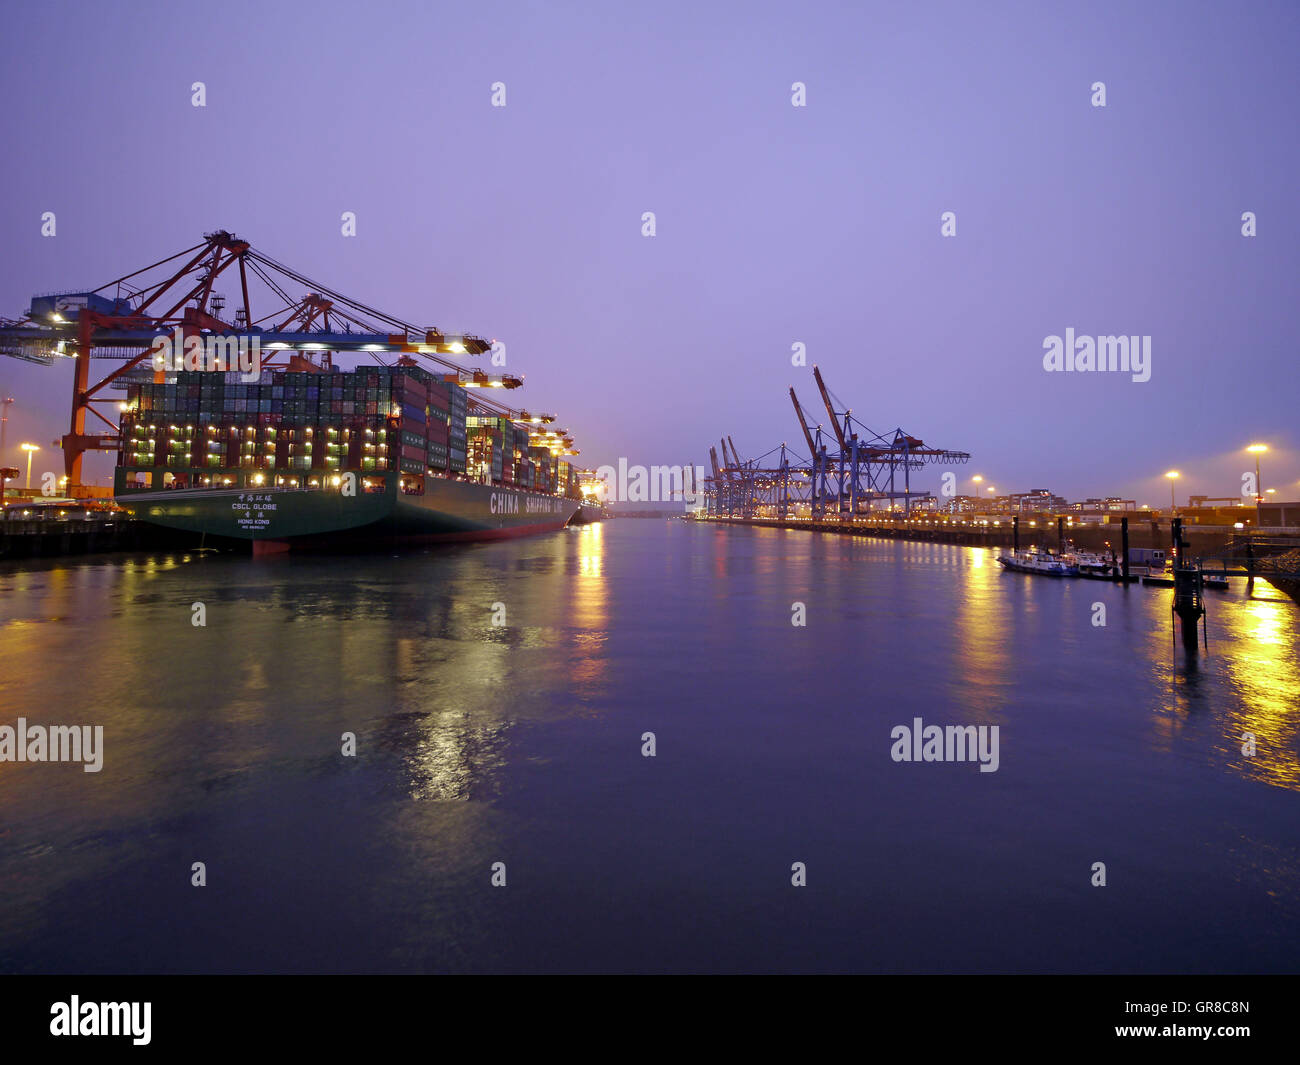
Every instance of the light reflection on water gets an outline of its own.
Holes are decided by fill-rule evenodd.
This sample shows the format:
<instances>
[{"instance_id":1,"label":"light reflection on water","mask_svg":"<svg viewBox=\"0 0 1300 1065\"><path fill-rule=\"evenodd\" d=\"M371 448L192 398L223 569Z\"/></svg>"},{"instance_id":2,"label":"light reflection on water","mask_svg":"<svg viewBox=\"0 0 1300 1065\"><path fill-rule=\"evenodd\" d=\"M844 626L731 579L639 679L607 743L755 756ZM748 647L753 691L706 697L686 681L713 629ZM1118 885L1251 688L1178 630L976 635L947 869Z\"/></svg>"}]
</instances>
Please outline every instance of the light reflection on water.
<instances>
[{"instance_id":1,"label":"light reflection on water","mask_svg":"<svg viewBox=\"0 0 1300 1065\"><path fill-rule=\"evenodd\" d=\"M1077 928L1062 914L1079 904L1052 876L1083 858L1057 850L1077 836L1143 873L1150 892L1200 878L1212 907L1267 903L1273 926L1300 935L1294 794L1300 790L1300 608L1265 584L1209 598L1209 650L1191 661L1171 637L1169 591L1004 574L986 550L763 530L728 530L646 520L597 524L527 541L389 556L252 560L204 556L142 556L0 567L0 719L105 724L106 770L0 764L0 958L16 969L461 968L710 967L707 960L745 954L751 967L914 968L1034 968L1142 967L1142 941L1125 925ZM863 932L847 886L828 890L806 948L780 934L785 903L753 903L772 956L743 940L732 901L755 891L714 868L711 890L683 901L682 920L631 931L619 912L699 881L725 851L729 870L782 861L820 840L822 864L865 883L896 846L897 899L877 887L877 916L894 928L866 957L849 948ZM1004 767L989 779L945 767L909 773L887 761L888 729L919 715L929 723L999 724ZM980 930L946 931L933 945L912 926L957 897L980 897L982 880L1029 924L1059 923L1056 941L983 942ZM177 872L199 851L261 900L256 911L235 897L198 916ZM1213 957L1160 955L1166 967L1277 966L1267 947L1229 924ZM508 855L517 880L507 910L480 889L489 862ZM341 920L358 921L356 941L326 951L314 930ZM134 955L94 923L109 919L133 934ZM658 732L661 757L641 759L640 734ZM190 943L159 930L175 923L196 930ZM357 736L358 758L340 758L344 733ZM190 625L192 603L206 604L207 627ZM790 625L794 602L806 607L807 627ZM1243 732L1256 736L1256 756L1242 755ZM543 910L567 939L537 927ZM1107 625L1093 626L1094 603L1106 605ZM1201 918L1173 907L1169 922Z\"/></svg>"}]
</instances>

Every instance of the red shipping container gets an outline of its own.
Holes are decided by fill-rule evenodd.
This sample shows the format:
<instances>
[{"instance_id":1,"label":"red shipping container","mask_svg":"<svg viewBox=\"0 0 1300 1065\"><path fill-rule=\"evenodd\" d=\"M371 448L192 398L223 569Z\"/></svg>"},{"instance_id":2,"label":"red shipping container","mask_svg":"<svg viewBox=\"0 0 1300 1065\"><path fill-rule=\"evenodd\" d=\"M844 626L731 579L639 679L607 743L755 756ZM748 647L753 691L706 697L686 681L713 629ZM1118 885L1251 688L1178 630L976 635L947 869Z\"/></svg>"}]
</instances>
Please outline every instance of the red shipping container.
<instances>
[{"instance_id":1,"label":"red shipping container","mask_svg":"<svg viewBox=\"0 0 1300 1065\"><path fill-rule=\"evenodd\" d=\"M401 451L401 457L425 462L427 455L427 449L408 445L403 445Z\"/></svg>"},{"instance_id":2,"label":"red shipping container","mask_svg":"<svg viewBox=\"0 0 1300 1065\"><path fill-rule=\"evenodd\" d=\"M427 436L429 440L441 443L448 443L449 439L449 428L446 422L436 421L437 420L428 422L428 427Z\"/></svg>"}]
</instances>

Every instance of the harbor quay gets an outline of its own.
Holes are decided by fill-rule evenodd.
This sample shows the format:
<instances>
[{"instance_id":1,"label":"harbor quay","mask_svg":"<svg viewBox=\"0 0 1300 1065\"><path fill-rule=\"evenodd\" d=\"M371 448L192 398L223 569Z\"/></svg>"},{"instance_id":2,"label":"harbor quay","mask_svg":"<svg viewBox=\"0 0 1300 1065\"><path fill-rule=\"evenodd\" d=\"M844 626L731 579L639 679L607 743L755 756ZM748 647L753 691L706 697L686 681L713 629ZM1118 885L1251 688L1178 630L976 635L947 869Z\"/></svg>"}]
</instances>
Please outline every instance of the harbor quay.
<instances>
[{"instance_id":1,"label":"harbor quay","mask_svg":"<svg viewBox=\"0 0 1300 1065\"><path fill-rule=\"evenodd\" d=\"M819 518L750 518L720 515L696 515L696 522L787 529L823 533L997 548L1015 546L1017 518L862 516L832 515ZM1099 524L1073 522L1055 515L1019 516L1019 546L1057 550L1063 536L1068 545L1100 554L1120 549L1122 526L1120 520ZM1231 526L1185 525L1182 532L1193 556L1209 556L1223 551L1242 539L1243 533ZM1170 521L1129 518L1128 531L1130 549L1168 548L1172 537ZM1271 539L1292 539L1300 547L1300 529L1262 529L1257 532Z\"/></svg>"}]
</instances>

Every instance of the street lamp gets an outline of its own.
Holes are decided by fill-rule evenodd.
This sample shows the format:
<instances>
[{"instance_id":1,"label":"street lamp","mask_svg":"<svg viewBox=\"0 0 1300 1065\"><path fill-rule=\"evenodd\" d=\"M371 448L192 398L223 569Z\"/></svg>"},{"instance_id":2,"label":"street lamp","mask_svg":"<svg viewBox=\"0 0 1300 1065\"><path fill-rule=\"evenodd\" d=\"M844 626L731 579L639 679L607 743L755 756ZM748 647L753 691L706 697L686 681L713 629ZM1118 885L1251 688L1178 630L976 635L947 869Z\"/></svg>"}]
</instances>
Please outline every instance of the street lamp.
<instances>
[{"instance_id":1,"label":"street lamp","mask_svg":"<svg viewBox=\"0 0 1300 1065\"><path fill-rule=\"evenodd\" d=\"M1252 444L1246 448L1247 452L1255 454L1256 478L1256 497L1257 507L1263 500L1263 493L1260 470L1260 455L1268 451L1267 445L1261 444Z\"/></svg>"},{"instance_id":2,"label":"street lamp","mask_svg":"<svg viewBox=\"0 0 1300 1065\"><path fill-rule=\"evenodd\" d=\"M1176 514L1175 482L1180 476L1180 471L1172 470L1167 472L1163 475L1170 480L1171 494L1171 513Z\"/></svg>"},{"instance_id":3,"label":"street lamp","mask_svg":"<svg viewBox=\"0 0 1300 1065\"><path fill-rule=\"evenodd\" d=\"M30 491L31 466L33 453L40 450L40 446L27 442L20 443L20 449L27 452L26 490Z\"/></svg>"}]
</instances>

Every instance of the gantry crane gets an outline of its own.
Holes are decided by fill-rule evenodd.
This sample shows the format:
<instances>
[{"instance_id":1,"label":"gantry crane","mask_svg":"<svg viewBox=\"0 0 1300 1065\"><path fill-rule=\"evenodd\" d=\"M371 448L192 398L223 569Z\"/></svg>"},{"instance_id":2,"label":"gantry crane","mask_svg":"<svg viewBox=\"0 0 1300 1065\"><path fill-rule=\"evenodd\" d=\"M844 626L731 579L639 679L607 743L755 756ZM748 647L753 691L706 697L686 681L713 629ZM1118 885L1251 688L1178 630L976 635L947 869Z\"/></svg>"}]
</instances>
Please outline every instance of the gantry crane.
<instances>
[{"instance_id":1,"label":"gantry crane","mask_svg":"<svg viewBox=\"0 0 1300 1065\"><path fill-rule=\"evenodd\" d=\"M818 367L814 365L813 376L830 420L832 433L829 439L819 422L814 428L793 387L788 390L809 457L797 456L785 443L754 460L742 463L733 442L728 456L728 436L722 443L723 460L721 468L711 447L713 475L706 487L706 504L712 513L751 517L762 509L785 519L794 503L808 503L812 518L822 518L830 507L838 514L853 516L872 509L875 503L901 501L906 515L916 498L928 498L930 493L911 491L910 472L927 465L966 463L970 453L931 447L899 428L883 435L875 432L853 417L850 408L837 409ZM903 484L901 490L896 482L900 472ZM776 455L773 464L765 461Z\"/></svg>"},{"instance_id":2,"label":"gantry crane","mask_svg":"<svg viewBox=\"0 0 1300 1065\"><path fill-rule=\"evenodd\" d=\"M88 291L33 297L28 313L22 319L0 319L0 354L48 365L63 357L74 360L69 431L61 438L69 486L81 485L82 459L87 450L116 450L120 434L115 404L105 391L140 379L162 380L162 370L151 362L156 338L255 335L265 356L261 368L281 369L310 363L314 355L327 367L334 353L360 353L380 364L401 357L424 360L465 388L517 388L523 379L511 374L493 375L452 362L443 356L480 355L492 349L490 341L469 333L446 333L432 326L417 326L341 294L262 253L227 231L216 231L196 245ZM214 289L219 279L237 279L240 298L227 316L225 299ZM119 364L101 377L90 372L95 359ZM506 410L487 400L470 399L471 409ZM534 422L525 411L504 414L522 422ZM296 285L307 289L304 296L292 297L287 290ZM265 313L255 313L254 293ZM101 429L91 432L88 415Z\"/></svg>"}]
</instances>

